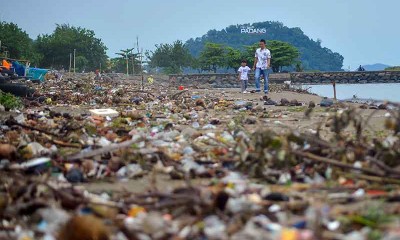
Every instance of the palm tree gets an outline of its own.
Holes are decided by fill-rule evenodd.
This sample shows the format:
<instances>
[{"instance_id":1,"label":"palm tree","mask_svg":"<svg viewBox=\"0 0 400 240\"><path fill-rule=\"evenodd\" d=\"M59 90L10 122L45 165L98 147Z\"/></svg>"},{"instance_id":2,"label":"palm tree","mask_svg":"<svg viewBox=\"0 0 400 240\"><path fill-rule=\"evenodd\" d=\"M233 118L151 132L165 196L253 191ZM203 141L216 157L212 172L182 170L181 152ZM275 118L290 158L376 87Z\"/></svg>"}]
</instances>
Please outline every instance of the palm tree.
<instances>
[{"instance_id":1,"label":"palm tree","mask_svg":"<svg viewBox=\"0 0 400 240\"><path fill-rule=\"evenodd\" d=\"M133 55L133 52L134 48L130 48L132 49L120 50L120 53L115 53L118 55L125 57L126 61L126 69L127 73L126 71L127 76L129 76L129 57Z\"/></svg>"}]
</instances>

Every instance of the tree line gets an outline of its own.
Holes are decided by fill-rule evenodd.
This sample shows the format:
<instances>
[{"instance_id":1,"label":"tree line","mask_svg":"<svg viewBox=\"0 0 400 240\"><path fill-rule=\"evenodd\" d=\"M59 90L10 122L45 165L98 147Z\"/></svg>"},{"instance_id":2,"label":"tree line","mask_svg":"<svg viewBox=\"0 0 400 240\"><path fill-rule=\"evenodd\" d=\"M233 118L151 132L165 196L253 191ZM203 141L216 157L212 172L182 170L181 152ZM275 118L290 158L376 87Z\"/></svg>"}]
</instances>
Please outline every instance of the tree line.
<instances>
[{"instance_id":1,"label":"tree line","mask_svg":"<svg viewBox=\"0 0 400 240\"><path fill-rule=\"evenodd\" d=\"M268 21L250 24L238 25L232 25L220 30L209 30L207 33L200 37L190 39L185 43L191 54L198 57L207 42L211 42L225 45L242 51L245 50L245 46L251 45L260 40L261 37L267 40L276 40L288 43L297 48L300 53L299 59L303 68L308 71L342 71L344 57L342 55L326 47L322 46L322 40L318 39L314 40L309 37L298 27L290 28L280 22ZM252 34L242 33L241 30L246 28L261 29L265 30L266 34Z\"/></svg>"},{"instance_id":2,"label":"tree line","mask_svg":"<svg viewBox=\"0 0 400 240\"><path fill-rule=\"evenodd\" d=\"M107 48L100 38L96 37L95 32L91 30L80 27L71 26L67 24L57 24L53 33L40 35L34 40L30 38L28 34L14 23L0 22L0 57L6 57L14 59L29 60L32 66L55 69L69 69L71 63L70 60L71 55L75 52L75 65L77 71L92 71L99 69L120 72L126 72L126 61L129 65L128 74L139 73L142 69L139 59L139 54L133 51L133 49L127 50L121 50L117 53L118 57L110 58L106 55Z\"/></svg>"},{"instance_id":3,"label":"tree line","mask_svg":"<svg viewBox=\"0 0 400 240\"><path fill-rule=\"evenodd\" d=\"M56 69L68 69L70 64L70 55L75 51L75 59L77 71L92 71L100 68L111 71L133 73L138 73L142 71L142 67L139 53L132 48L120 50L118 57L110 58L106 55L107 48L100 38L96 37L95 31L66 24L57 25L53 33L39 35L35 40L31 39L28 34L14 23L0 22L0 56L12 58L29 60L33 66ZM218 43L206 42L198 57L191 54L187 43L178 40L172 43L157 44L154 51L146 51L145 55L149 67L160 69L166 74L182 73L184 69L189 68L199 72L213 72L234 70L239 67L241 60L246 59L251 67L253 63L255 50L258 46L257 42L252 45L248 45L237 48ZM272 40L266 46L272 51L272 69L276 72L282 70L282 67L291 66L299 71L302 67L299 60L300 52L297 48L287 42Z\"/></svg>"}]
</instances>

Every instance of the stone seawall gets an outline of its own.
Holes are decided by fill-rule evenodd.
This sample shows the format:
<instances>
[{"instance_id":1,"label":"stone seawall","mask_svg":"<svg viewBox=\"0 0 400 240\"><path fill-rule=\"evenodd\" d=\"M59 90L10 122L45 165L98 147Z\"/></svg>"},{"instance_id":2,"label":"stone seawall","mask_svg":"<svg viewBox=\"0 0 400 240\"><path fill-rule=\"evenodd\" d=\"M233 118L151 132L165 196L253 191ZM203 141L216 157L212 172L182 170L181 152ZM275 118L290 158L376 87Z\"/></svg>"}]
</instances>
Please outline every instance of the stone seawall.
<instances>
[{"instance_id":1,"label":"stone seawall","mask_svg":"<svg viewBox=\"0 0 400 240\"><path fill-rule=\"evenodd\" d=\"M366 71L364 72L331 72L309 73L291 73L290 78L291 82L295 84L297 83L302 84L329 84L333 82L346 84L348 83L352 84L359 83L400 83L400 71Z\"/></svg>"},{"instance_id":2,"label":"stone seawall","mask_svg":"<svg viewBox=\"0 0 400 240\"><path fill-rule=\"evenodd\" d=\"M284 73L270 74L270 83L283 83L290 80L292 84L330 84L333 82L347 84L360 83L400 83L400 71L367 71L363 72L327 72L305 73ZM180 85L187 86L203 86L213 88L235 88L240 87L240 81L238 81L237 74L184 74L180 75L169 75L169 82L178 86ZM249 74L249 84L252 88L254 85L254 74Z\"/></svg>"}]
</instances>

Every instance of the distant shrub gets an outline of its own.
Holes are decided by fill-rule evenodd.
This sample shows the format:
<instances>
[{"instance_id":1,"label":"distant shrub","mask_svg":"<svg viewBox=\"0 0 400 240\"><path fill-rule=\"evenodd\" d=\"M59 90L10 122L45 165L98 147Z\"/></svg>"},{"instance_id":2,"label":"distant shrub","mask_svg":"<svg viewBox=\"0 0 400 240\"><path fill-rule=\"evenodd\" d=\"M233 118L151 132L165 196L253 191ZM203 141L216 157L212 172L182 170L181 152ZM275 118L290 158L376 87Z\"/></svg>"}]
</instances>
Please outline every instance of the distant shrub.
<instances>
[{"instance_id":1,"label":"distant shrub","mask_svg":"<svg viewBox=\"0 0 400 240\"><path fill-rule=\"evenodd\" d=\"M385 68L385 71L400 71L400 66L395 66L391 67Z\"/></svg>"},{"instance_id":2,"label":"distant shrub","mask_svg":"<svg viewBox=\"0 0 400 240\"><path fill-rule=\"evenodd\" d=\"M0 105L3 105L5 109L7 109L11 110L12 109L16 109L21 108L23 104L22 103L21 99L9 93L5 93L1 91L0 92Z\"/></svg>"}]
</instances>

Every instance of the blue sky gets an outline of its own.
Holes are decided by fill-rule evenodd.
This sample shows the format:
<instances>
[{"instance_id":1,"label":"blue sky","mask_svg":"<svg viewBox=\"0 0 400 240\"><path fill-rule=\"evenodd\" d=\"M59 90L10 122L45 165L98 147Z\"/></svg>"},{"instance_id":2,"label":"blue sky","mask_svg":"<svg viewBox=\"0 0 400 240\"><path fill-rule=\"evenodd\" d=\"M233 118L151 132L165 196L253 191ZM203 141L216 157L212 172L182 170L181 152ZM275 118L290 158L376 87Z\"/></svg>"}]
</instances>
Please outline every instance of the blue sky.
<instances>
[{"instance_id":1,"label":"blue sky","mask_svg":"<svg viewBox=\"0 0 400 240\"><path fill-rule=\"evenodd\" d=\"M97 37L101 38L109 49L107 53L111 56L120 49L125 49L133 46L138 35L140 45L145 49L154 49L154 44L172 42L178 39L185 41L190 38L201 36L211 29L220 30L230 25L266 21L279 21L290 27L299 27L309 36L314 39L322 39L322 45L342 54L344 58L344 68L355 69L359 64L383 63L390 65L400 65L400 49L399 45L400 33L398 24L400 20L400 1L396 0L265 0L165 0L115 0L111 1L97 0L76 0L60 1L56 0L12 1L0 0L0 19L4 21L15 22L33 38L42 33L51 33L54 29L56 23L66 23L94 30Z\"/></svg>"}]
</instances>

